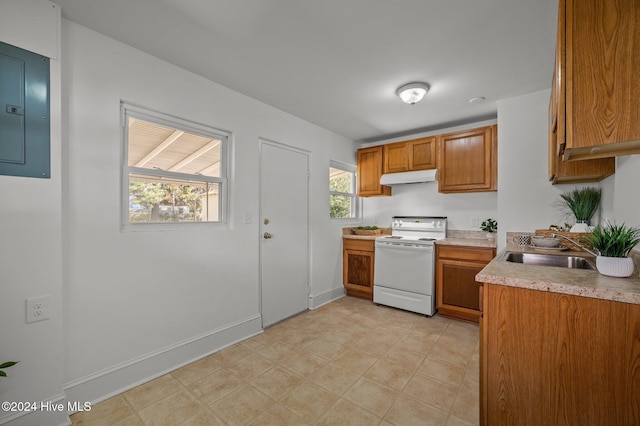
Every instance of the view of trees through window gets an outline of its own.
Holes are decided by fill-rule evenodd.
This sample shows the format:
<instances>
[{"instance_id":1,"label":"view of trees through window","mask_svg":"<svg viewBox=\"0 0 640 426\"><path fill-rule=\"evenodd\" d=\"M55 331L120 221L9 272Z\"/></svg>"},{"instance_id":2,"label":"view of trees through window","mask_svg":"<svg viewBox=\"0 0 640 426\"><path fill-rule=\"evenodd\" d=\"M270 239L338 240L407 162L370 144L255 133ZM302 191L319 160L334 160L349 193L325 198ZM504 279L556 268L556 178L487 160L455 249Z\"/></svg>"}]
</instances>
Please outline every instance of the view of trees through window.
<instances>
[{"instance_id":1,"label":"view of trees through window","mask_svg":"<svg viewBox=\"0 0 640 426\"><path fill-rule=\"evenodd\" d=\"M153 181L147 177L131 176L129 183L129 217L131 223L150 222L180 222L187 221L191 222L210 221L209 212L213 212L217 216L217 201L218 185L209 183L196 183L176 180L172 181L161 180ZM209 206L211 202L216 203L214 207Z\"/></svg>"},{"instance_id":2,"label":"view of trees through window","mask_svg":"<svg viewBox=\"0 0 640 426\"><path fill-rule=\"evenodd\" d=\"M351 218L355 217L355 173L332 167L330 169L330 218Z\"/></svg>"}]
</instances>

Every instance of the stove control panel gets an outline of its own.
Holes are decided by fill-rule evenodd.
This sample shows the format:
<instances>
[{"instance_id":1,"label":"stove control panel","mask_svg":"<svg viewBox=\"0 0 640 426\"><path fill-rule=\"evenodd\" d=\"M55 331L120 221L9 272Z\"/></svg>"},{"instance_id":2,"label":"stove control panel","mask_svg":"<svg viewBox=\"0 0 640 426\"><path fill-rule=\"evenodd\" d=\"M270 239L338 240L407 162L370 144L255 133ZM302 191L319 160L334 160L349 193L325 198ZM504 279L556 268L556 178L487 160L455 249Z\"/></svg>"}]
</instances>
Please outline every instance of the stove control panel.
<instances>
[{"instance_id":1,"label":"stove control panel","mask_svg":"<svg viewBox=\"0 0 640 426\"><path fill-rule=\"evenodd\" d=\"M437 230L446 231L446 227L447 221L446 217L428 217L406 216L396 216L392 218L391 228L399 230L403 229L422 230L426 231Z\"/></svg>"}]
</instances>

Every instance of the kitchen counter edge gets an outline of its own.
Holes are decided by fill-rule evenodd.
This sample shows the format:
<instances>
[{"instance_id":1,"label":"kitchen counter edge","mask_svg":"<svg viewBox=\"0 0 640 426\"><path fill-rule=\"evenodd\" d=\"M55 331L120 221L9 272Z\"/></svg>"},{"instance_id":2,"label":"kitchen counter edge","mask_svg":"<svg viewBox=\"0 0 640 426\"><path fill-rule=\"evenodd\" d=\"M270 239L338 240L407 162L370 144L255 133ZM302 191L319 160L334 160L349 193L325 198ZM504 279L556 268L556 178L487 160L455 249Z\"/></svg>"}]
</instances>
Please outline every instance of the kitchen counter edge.
<instances>
[{"instance_id":1,"label":"kitchen counter edge","mask_svg":"<svg viewBox=\"0 0 640 426\"><path fill-rule=\"evenodd\" d=\"M466 238L452 237L448 237L443 239L435 241L437 245L464 246L471 247L477 247L496 248L496 243L495 239L477 238Z\"/></svg>"},{"instance_id":2,"label":"kitchen counter edge","mask_svg":"<svg viewBox=\"0 0 640 426\"><path fill-rule=\"evenodd\" d=\"M569 269L559 267L528 265L496 260L506 251L513 251L508 247L503 250L482 270L475 276L478 282L572 295L633 304L640 304L640 278L636 270L633 276L626 278L618 278L605 276L594 270Z\"/></svg>"}]
</instances>

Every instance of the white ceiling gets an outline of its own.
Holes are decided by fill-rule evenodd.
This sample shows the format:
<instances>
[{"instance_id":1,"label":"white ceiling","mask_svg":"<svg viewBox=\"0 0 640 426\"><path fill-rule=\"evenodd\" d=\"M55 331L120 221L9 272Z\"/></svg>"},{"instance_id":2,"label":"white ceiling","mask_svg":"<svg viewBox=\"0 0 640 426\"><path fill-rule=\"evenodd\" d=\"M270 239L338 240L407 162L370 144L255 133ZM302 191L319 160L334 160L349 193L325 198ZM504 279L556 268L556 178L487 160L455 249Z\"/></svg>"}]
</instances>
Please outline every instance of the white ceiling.
<instances>
[{"instance_id":1,"label":"white ceiling","mask_svg":"<svg viewBox=\"0 0 640 426\"><path fill-rule=\"evenodd\" d=\"M64 17L287 112L360 142L369 142L494 118L497 110L496 101L551 87L556 32L557 0L154 0L53 0L62 7ZM427 82L432 88L423 101L413 106L403 104L395 94L397 87L413 81ZM487 97L485 102L470 104L467 100L480 96Z\"/></svg>"}]
</instances>

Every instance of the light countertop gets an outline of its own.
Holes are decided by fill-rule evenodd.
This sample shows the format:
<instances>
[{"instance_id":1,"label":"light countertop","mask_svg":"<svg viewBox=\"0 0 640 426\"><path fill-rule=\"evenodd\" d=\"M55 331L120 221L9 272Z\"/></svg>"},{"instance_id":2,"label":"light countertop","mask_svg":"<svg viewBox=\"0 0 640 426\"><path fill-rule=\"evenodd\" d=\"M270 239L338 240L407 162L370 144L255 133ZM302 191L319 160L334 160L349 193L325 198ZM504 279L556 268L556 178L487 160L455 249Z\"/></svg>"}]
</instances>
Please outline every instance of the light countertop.
<instances>
[{"instance_id":1,"label":"light countertop","mask_svg":"<svg viewBox=\"0 0 640 426\"><path fill-rule=\"evenodd\" d=\"M460 246L479 247L496 248L496 243L495 239L492 240L484 238L463 238L447 237L447 238L435 241L437 245L453 245Z\"/></svg>"},{"instance_id":2,"label":"light countertop","mask_svg":"<svg viewBox=\"0 0 640 426\"><path fill-rule=\"evenodd\" d=\"M571 269L559 267L528 265L497 260L504 251L522 251L527 252L532 250L512 245L508 245L506 249L500 253L476 276L476 280L480 282L572 295L635 304L640 304L640 280L637 269L631 277L625 278L618 278L605 276L594 270ZM564 252L557 255L568 255L572 254L586 257L586 252Z\"/></svg>"},{"instance_id":3,"label":"light countertop","mask_svg":"<svg viewBox=\"0 0 640 426\"><path fill-rule=\"evenodd\" d=\"M483 247L496 248L496 239L486 239L486 233L478 231L467 231L449 230L447 238L435 241L437 245L452 245L478 247ZM343 228L343 232L342 239L349 239L374 240L378 237L391 234L391 228L381 228L381 234L375 235L355 235L351 233L352 228Z\"/></svg>"},{"instance_id":4,"label":"light countertop","mask_svg":"<svg viewBox=\"0 0 640 426\"><path fill-rule=\"evenodd\" d=\"M378 237L383 236L382 234L378 235L370 235L372 236L366 235L361 235L347 234L343 234L342 237L344 239L350 239L369 240L374 240Z\"/></svg>"}]
</instances>

